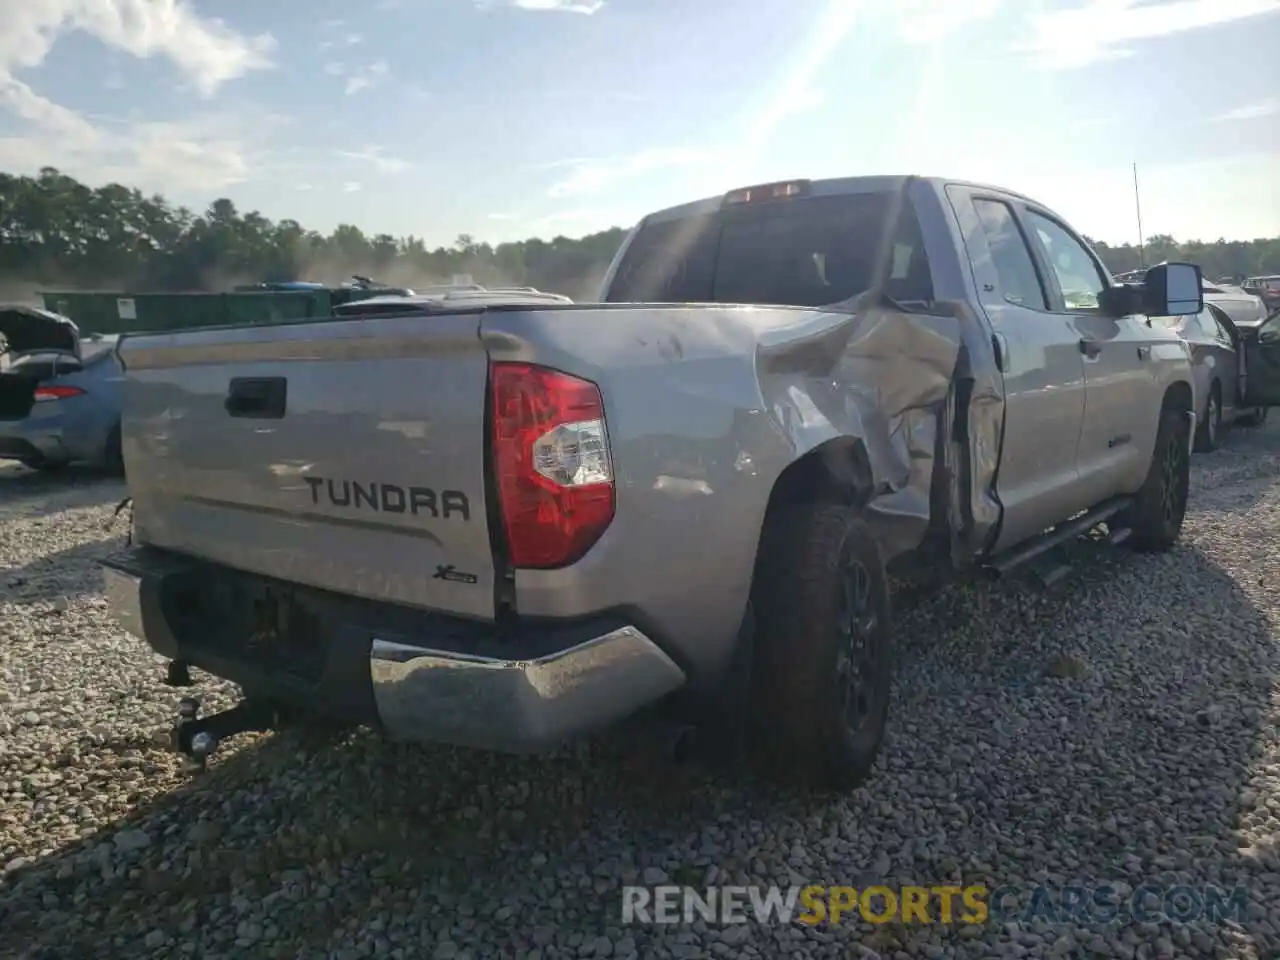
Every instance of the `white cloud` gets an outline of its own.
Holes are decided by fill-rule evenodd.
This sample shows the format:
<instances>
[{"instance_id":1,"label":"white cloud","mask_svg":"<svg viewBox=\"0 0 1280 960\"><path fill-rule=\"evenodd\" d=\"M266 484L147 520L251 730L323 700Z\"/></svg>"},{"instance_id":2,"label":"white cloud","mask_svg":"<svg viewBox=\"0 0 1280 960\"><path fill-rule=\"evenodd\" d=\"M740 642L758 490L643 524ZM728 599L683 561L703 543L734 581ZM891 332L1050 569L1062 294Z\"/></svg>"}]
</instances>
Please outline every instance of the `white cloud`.
<instances>
[{"instance_id":1,"label":"white cloud","mask_svg":"<svg viewBox=\"0 0 1280 960\"><path fill-rule=\"evenodd\" d=\"M389 67L385 61L378 61L362 68L357 67L346 72L347 77L344 87L344 93L349 96L364 90L371 89L386 79L389 74Z\"/></svg>"},{"instance_id":2,"label":"white cloud","mask_svg":"<svg viewBox=\"0 0 1280 960\"><path fill-rule=\"evenodd\" d=\"M937 42L972 24L991 19L998 12L1002 0L913 0L897 0L893 5L893 14L899 23L899 28L903 39L910 43L924 44Z\"/></svg>"},{"instance_id":3,"label":"white cloud","mask_svg":"<svg viewBox=\"0 0 1280 960\"><path fill-rule=\"evenodd\" d=\"M591 15L597 12L605 6L605 0L474 0L475 6L481 9L489 9L497 5L509 6L528 11L539 12L559 12Z\"/></svg>"},{"instance_id":4,"label":"white cloud","mask_svg":"<svg viewBox=\"0 0 1280 960\"><path fill-rule=\"evenodd\" d=\"M588 0L588 2L575 2L575 0L513 0L513 5L521 9L535 11L557 11L590 15L596 13L605 5L603 0Z\"/></svg>"},{"instance_id":5,"label":"white cloud","mask_svg":"<svg viewBox=\"0 0 1280 960\"><path fill-rule=\"evenodd\" d=\"M1034 17L1031 22L1032 40L1022 48L1044 69L1074 69L1098 62L1133 56L1135 42L1168 36L1273 13L1280 12L1280 0L1171 0L1159 4L1140 0L1090 0L1082 5L1047 12Z\"/></svg>"},{"instance_id":6,"label":"white cloud","mask_svg":"<svg viewBox=\"0 0 1280 960\"><path fill-rule=\"evenodd\" d=\"M543 225L548 225L570 223L575 223L591 219L599 215L600 210L593 208L583 208L558 211L541 218L538 222Z\"/></svg>"},{"instance_id":7,"label":"white cloud","mask_svg":"<svg viewBox=\"0 0 1280 960\"><path fill-rule=\"evenodd\" d=\"M1216 122L1235 122L1255 120L1273 116L1280 112L1280 100L1274 99L1269 99L1259 102L1245 105L1225 112L1212 118Z\"/></svg>"},{"instance_id":8,"label":"white cloud","mask_svg":"<svg viewBox=\"0 0 1280 960\"><path fill-rule=\"evenodd\" d=\"M320 33L327 35L317 43L317 50L321 52L331 50L337 47L349 47L362 43L364 38L361 34L353 32L345 32L347 27L346 21L342 19L331 19L320 22L319 27Z\"/></svg>"},{"instance_id":9,"label":"white cloud","mask_svg":"<svg viewBox=\"0 0 1280 960\"><path fill-rule=\"evenodd\" d=\"M210 115L178 121L129 121L100 119L94 124L79 115L57 108L40 127L39 135L0 137L0 169L30 174L51 163L64 172L91 183L120 182L150 192L185 192L206 194L247 180L251 175L271 171L271 158L248 143L245 131L251 127L260 139L274 135L287 121L269 114ZM12 105L12 101L0 98L0 104Z\"/></svg>"},{"instance_id":10,"label":"white cloud","mask_svg":"<svg viewBox=\"0 0 1280 960\"><path fill-rule=\"evenodd\" d=\"M517 219L515 215L507 213L491 213L487 215L487 219L495 221L512 221Z\"/></svg>"},{"instance_id":11,"label":"white cloud","mask_svg":"<svg viewBox=\"0 0 1280 960\"><path fill-rule=\"evenodd\" d=\"M625 218L618 217L616 211L596 206L589 207L561 209L544 216L531 219L519 218L518 230L537 235L557 236L561 235L580 236L615 225Z\"/></svg>"},{"instance_id":12,"label":"white cloud","mask_svg":"<svg viewBox=\"0 0 1280 960\"><path fill-rule=\"evenodd\" d=\"M618 181L667 168L686 166L710 160L714 155L711 151L688 148L668 148L643 151L628 157L613 159L568 159L551 166L571 169L569 174L558 181L548 190L548 196L555 199L599 193L614 186Z\"/></svg>"},{"instance_id":13,"label":"white cloud","mask_svg":"<svg viewBox=\"0 0 1280 960\"><path fill-rule=\"evenodd\" d=\"M0 138L0 167L29 173L51 162L77 176L96 181L116 179L148 188L213 189L244 179L250 167L250 153L238 133L245 118L193 115L179 122L109 121L86 117L43 96L20 78L24 71L39 66L61 36L74 31L87 34L107 46L138 58L162 57L170 62L201 98L211 99L223 85L252 71L270 69L275 42L268 34L251 37L237 32L219 20L200 16L186 0L25 0L0 4L0 110L13 114L32 128L30 135Z\"/></svg>"},{"instance_id":14,"label":"white cloud","mask_svg":"<svg viewBox=\"0 0 1280 960\"><path fill-rule=\"evenodd\" d=\"M327 51L339 46L349 47L354 46L363 42L364 38L361 34L355 33L351 33L336 39L331 38L322 40L317 44L317 50L321 52Z\"/></svg>"},{"instance_id":15,"label":"white cloud","mask_svg":"<svg viewBox=\"0 0 1280 960\"><path fill-rule=\"evenodd\" d=\"M408 161L385 154L383 146L375 146L363 151L351 151L341 150L335 151L336 155L345 159L371 165L381 173L392 174L399 173L409 169L411 165Z\"/></svg>"},{"instance_id":16,"label":"white cloud","mask_svg":"<svg viewBox=\"0 0 1280 960\"><path fill-rule=\"evenodd\" d=\"M219 20L200 17L185 0L21 0L0 6L0 71L10 76L42 62L59 35L74 31L86 32L107 45L142 59L161 55L170 60L203 96L210 97L225 83L251 71L271 68L275 42L269 34L250 37L238 33Z\"/></svg>"},{"instance_id":17,"label":"white cloud","mask_svg":"<svg viewBox=\"0 0 1280 960\"><path fill-rule=\"evenodd\" d=\"M363 183L356 181L349 181L342 184L342 191L345 193L352 193L361 191L363 188Z\"/></svg>"},{"instance_id":18,"label":"white cloud","mask_svg":"<svg viewBox=\"0 0 1280 960\"><path fill-rule=\"evenodd\" d=\"M800 88L779 104L779 117L792 116L820 108L826 103L826 94L824 90L814 87Z\"/></svg>"}]
</instances>

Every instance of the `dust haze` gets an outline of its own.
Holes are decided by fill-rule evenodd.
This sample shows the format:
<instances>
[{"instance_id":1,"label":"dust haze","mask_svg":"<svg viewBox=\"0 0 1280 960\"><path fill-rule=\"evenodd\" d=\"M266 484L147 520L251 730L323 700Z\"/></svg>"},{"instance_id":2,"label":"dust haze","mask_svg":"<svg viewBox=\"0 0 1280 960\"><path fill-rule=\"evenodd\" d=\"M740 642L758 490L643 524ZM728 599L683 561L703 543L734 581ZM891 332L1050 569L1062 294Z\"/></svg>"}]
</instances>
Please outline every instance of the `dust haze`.
<instances>
[{"instance_id":1,"label":"dust haze","mask_svg":"<svg viewBox=\"0 0 1280 960\"><path fill-rule=\"evenodd\" d=\"M452 283L456 275L470 276L472 282L491 288L534 286L545 292L562 294L576 301L595 300L608 264L601 264L589 271L557 280L554 284L536 283L518 273L504 271L489 262L462 264L454 273L434 272L401 260L389 264L327 258L321 258L287 275L270 276L247 269L212 268L201 272L199 286L184 288L141 283L131 276L114 281L87 284L65 277L42 281L0 275L0 302L41 306L43 292L82 292L105 291L140 294L166 292L216 293L233 291L235 287L252 285L265 281L299 280L335 286L351 281L354 276L368 277L376 284L417 290Z\"/></svg>"}]
</instances>

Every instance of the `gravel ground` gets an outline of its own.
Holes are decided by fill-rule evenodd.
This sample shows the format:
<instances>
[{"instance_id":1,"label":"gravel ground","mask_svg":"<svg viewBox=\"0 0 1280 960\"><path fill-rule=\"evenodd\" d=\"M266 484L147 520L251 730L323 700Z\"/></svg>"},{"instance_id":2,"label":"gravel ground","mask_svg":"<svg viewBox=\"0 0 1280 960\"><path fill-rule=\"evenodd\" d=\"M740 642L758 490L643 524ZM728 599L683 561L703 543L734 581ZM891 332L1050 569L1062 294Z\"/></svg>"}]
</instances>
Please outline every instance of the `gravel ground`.
<instances>
[{"instance_id":1,"label":"gravel ground","mask_svg":"<svg viewBox=\"0 0 1280 960\"><path fill-rule=\"evenodd\" d=\"M78 474L53 479L0 469L0 955L28 957L744 957L1280 957L1280 751L1276 730L1280 559L1280 423L1232 434L1220 452L1195 459L1192 507L1181 549L1152 559L1081 542L1079 571L1049 591L1014 581L916 598L900 617L901 668L889 745L873 783L841 799L808 798L654 763L607 741L554 758L525 759L383 744L362 731L319 744L287 734L246 738L221 752L205 776L189 780L161 745L181 692L162 686L160 663L110 623L94 560L121 542L123 526L107 527L122 488ZM848 924L832 927L622 926L619 886L676 883L847 883L1128 884L1246 885L1249 899L1241 923L992 923L981 928ZM230 702L234 690L200 676L207 703Z\"/></svg>"}]
</instances>

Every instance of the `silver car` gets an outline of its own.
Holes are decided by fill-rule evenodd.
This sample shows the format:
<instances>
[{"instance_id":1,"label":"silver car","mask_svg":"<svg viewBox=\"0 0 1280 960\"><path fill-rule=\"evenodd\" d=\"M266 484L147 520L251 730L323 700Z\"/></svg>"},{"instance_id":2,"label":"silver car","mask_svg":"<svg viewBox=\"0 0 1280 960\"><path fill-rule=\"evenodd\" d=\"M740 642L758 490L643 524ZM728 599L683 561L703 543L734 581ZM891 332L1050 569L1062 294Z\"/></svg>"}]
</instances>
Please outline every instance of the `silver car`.
<instances>
[{"instance_id":1,"label":"silver car","mask_svg":"<svg viewBox=\"0 0 1280 960\"><path fill-rule=\"evenodd\" d=\"M1203 287L1205 301L1221 309L1237 326L1258 327L1266 317L1268 311L1262 298L1234 285L1210 284L1206 282Z\"/></svg>"},{"instance_id":2,"label":"silver car","mask_svg":"<svg viewBox=\"0 0 1280 960\"><path fill-rule=\"evenodd\" d=\"M122 473L120 413L123 372L115 352L116 336L82 335L72 320L43 309L21 305L0 305L0 460L14 460L36 469L55 469L77 461Z\"/></svg>"},{"instance_id":3,"label":"silver car","mask_svg":"<svg viewBox=\"0 0 1280 960\"><path fill-rule=\"evenodd\" d=\"M1206 279L1202 283L1205 301L1219 307L1236 324L1244 327L1257 328L1266 317L1268 309L1262 297L1231 283L1210 282ZM1116 275L1114 279L1122 283L1142 283L1143 271L1131 271Z\"/></svg>"}]
</instances>

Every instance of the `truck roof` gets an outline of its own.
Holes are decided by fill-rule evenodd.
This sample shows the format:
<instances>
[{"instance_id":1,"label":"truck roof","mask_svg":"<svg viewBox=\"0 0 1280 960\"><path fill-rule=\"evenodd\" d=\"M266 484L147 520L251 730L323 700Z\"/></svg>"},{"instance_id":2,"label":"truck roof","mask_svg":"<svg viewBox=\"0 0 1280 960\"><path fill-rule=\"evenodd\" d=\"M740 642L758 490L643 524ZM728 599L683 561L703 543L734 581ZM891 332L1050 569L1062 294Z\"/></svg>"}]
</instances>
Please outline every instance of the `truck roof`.
<instances>
[{"instance_id":1,"label":"truck roof","mask_svg":"<svg viewBox=\"0 0 1280 960\"><path fill-rule=\"evenodd\" d=\"M808 180L810 196L832 196L846 194L887 192L899 189L910 176L939 188L949 185L958 185L983 190L988 190L1015 197L1043 206L1039 201L1004 187L952 178L900 174L862 176ZM726 194L717 195L677 205L653 212L644 217L641 223L655 223L712 213L721 208ZM802 181L806 178L798 177L790 180ZM787 183L784 178L773 183ZM726 192L735 192L742 187Z\"/></svg>"}]
</instances>

